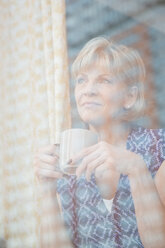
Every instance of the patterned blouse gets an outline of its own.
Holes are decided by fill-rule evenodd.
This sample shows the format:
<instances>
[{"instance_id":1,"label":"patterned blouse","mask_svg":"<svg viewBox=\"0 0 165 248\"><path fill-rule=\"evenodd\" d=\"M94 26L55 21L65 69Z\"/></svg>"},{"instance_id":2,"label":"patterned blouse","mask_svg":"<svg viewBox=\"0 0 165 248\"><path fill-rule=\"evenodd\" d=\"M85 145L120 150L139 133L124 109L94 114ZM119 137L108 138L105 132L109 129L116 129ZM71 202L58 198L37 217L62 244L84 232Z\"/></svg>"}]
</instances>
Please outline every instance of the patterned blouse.
<instances>
[{"instance_id":1,"label":"patterned blouse","mask_svg":"<svg viewBox=\"0 0 165 248\"><path fill-rule=\"evenodd\" d=\"M116 194L113 200L111 213L108 211L101 196L99 189L96 184L94 175L93 174L91 181L87 182L84 176L81 177L77 180L75 176L66 176L63 178L58 180L57 187L58 192L60 195L62 206L64 219L71 239L74 247L85 248L142 248L143 246L139 236L136 219L133 200L130 189L130 185L128 177L121 174ZM147 129L140 127L132 130L127 139L127 149L138 154L141 154L153 178L161 164L165 158L165 130L161 129Z\"/></svg>"}]
</instances>

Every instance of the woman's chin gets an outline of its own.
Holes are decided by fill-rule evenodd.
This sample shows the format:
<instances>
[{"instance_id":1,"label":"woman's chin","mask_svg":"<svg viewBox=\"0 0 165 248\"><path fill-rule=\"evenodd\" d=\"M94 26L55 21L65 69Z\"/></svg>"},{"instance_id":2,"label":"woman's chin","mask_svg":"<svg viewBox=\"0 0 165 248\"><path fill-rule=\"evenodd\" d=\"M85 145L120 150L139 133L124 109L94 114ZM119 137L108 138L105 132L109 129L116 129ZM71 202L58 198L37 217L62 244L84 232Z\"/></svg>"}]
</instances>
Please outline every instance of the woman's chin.
<instances>
[{"instance_id":1,"label":"woman's chin","mask_svg":"<svg viewBox=\"0 0 165 248\"><path fill-rule=\"evenodd\" d=\"M90 115L91 116L84 116L80 118L85 122L85 123L89 125L95 126L98 127L96 126L100 126L104 125L105 121L104 118L98 117L94 116L96 117L94 117Z\"/></svg>"}]
</instances>

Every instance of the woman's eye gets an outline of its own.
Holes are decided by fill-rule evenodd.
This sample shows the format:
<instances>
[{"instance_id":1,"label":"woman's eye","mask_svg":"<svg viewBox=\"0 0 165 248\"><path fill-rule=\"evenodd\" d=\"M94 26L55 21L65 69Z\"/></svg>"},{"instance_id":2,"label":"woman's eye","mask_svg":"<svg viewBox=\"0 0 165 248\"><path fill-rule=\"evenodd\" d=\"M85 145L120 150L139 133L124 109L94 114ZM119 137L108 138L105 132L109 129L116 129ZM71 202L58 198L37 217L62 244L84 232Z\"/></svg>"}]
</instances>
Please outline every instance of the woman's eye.
<instances>
[{"instance_id":1,"label":"woman's eye","mask_svg":"<svg viewBox=\"0 0 165 248\"><path fill-rule=\"evenodd\" d=\"M107 79L103 79L99 81L101 82L99 83L110 84L113 82L111 80Z\"/></svg>"},{"instance_id":2,"label":"woman's eye","mask_svg":"<svg viewBox=\"0 0 165 248\"><path fill-rule=\"evenodd\" d=\"M104 82L109 84L112 83L111 80L105 79Z\"/></svg>"},{"instance_id":3,"label":"woman's eye","mask_svg":"<svg viewBox=\"0 0 165 248\"><path fill-rule=\"evenodd\" d=\"M79 84L81 84L86 80L83 78L78 78L76 82Z\"/></svg>"}]
</instances>

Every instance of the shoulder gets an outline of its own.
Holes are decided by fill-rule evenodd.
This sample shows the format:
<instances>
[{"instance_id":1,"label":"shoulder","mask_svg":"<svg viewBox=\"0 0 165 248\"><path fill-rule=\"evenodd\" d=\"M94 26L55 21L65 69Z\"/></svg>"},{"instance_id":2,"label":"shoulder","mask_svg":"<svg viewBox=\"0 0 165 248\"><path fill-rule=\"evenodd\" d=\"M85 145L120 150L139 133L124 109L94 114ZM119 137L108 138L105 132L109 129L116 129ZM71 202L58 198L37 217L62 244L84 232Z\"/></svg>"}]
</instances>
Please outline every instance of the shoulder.
<instances>
[{"instance_id":1,"label":"shoulder","mask_svg":"<svg viewBox=\"0 0 165 248\"><path fill-rule=\"evenodd\" d=\"M141 126L139 126L132 128L132 129L130 133L131 136L135 136L135 137L140 135L142 137L146 137L144 136L150 137L151 140L159 140L157 139L165 140L165 129L161 128L157 129L146 128Z\"/></svg>"},{"instance_id":2,"label":"shoulder","mask_svg":"<svg viewBox=\"0 0 165 248\"><path fill-rule=\"evenodd\" d=\"M164 152L165 144L165 129L150 129L142 127L135 127L137 128L133 128L128 138L128 144L131 146L133 146L133 148L140 151L141 149L144 153L144 151L158 151L158 150L162 153L162 157L164 157L165 155L165 150ZM161 151L160 149L161 147Z\"/></svg>"},{"instance_id":3,"label":"shoulder","mask_svg":"<svg viewBox=\"0 0 165 248\"><path fill-rule=\"evenodd\" d=\"M128 146L131 151L138 153L142 155L147 165L147 167L151 170L153 177L161 165L161 164L165 158L165 129L150 129L142 127L135 127L137 128L133 128L128 138Z\"/></svg>"}]
</instances>

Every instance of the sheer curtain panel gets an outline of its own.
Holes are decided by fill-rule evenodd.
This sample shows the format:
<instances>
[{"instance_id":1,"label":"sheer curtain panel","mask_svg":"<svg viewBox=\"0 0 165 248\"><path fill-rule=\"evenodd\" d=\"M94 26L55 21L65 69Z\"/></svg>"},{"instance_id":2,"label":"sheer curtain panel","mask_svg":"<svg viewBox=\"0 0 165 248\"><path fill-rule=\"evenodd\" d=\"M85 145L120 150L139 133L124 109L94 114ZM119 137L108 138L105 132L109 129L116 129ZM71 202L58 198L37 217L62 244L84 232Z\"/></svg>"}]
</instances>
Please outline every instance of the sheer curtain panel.
<instances>
[{"instance_id":1,"label":"sheer curtain panel","mask_svg":"<svg viewBox=\"0 0 165 248\"><path fill-rule=\"evenodd\" d=\"M40 146L59 142L59 138L60 132L64 129L69 128L71 124L70 112L68 66L65 21L65 0L0 0L0 7L0 98L0 200L0 239L6 240L7 248L28 248L39 247L40 226L42 213L40 211L43 199L38 193L39 186L35 179L33 169L33 156L37 148Z\"/></svg>"}]
</instances>

